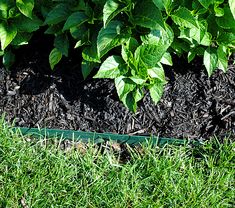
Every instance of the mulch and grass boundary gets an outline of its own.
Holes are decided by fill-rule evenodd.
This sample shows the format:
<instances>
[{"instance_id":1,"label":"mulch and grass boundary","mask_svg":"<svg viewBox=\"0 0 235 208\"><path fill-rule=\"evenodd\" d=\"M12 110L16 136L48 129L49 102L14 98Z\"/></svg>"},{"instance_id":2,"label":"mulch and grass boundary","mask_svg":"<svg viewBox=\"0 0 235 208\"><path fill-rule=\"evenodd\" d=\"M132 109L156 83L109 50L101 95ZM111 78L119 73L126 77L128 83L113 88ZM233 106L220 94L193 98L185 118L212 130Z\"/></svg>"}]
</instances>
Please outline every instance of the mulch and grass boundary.
<instances>
[{"instance_id":1,"label":"mulch and grass boundary","mask_svg":"<svg viewBox=\"0 0 235 208\"><path fill-rule=\"evenodd\" d=\"M60 140L56 142L48 139L42 140L29 140L13 132L11 128L2 121L0 125L0 207L116 207L234 207L234 187L235 181L234 176L235 142L227 139L221 144L215 137L200 147L166 145L162 148L152 147L148 144L134 148L127 145L120 148L107 144L99 145L90 143L86 144L81 143L79 147L71 144L69 148L63 149L61 145L64 141ZM122 160L124 152L126 160Z\"/></svg>"}]
</instances>

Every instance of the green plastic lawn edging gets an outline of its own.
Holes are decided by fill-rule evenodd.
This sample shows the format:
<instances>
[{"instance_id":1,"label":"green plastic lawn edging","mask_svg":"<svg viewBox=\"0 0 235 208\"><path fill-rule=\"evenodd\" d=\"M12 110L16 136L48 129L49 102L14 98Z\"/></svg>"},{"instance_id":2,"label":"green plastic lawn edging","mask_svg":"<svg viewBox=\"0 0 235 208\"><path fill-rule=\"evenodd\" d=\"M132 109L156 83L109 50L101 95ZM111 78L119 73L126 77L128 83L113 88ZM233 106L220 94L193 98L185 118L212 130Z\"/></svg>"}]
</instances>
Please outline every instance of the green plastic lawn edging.
<instances>
[{"instance_id":1,"label":"green plastic lawn edging","mask_svg":"<svg viewBox=\"0 0 235 208\"><path fill-rule=\"evenodd\" d=\"M151 144L159 146L163 146L166 144L182 145L187 144L197 145L203 144L198 141L194 140L179 139L173 138L164 138L152 136L140 136L123 134L105 133L88 132L69 130L52 129L42 128L44 129L32 128L17 127L13 128L14 133L15 132L19 132L24 136L30 136L36 138L42 139L43 138L50 138L68 140L78 141L85 142L104 143L102 142L111 141L116 142L122 144L135 145L142 144L147 142L151 142Z\"/></svg>"}]
</instances>

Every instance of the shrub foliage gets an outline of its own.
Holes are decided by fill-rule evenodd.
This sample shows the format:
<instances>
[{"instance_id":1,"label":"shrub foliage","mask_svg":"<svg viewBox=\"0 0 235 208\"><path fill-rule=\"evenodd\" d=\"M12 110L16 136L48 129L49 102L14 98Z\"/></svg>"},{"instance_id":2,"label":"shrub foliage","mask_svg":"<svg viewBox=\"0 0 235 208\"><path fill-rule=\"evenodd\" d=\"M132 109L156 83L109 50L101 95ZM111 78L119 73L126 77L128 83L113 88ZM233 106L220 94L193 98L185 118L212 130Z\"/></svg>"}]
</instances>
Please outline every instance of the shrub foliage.
<instances>
[{"instance_id":1,"label":"shrub foliage","mask_svg":"<svg viewBox=\"0 0 235 208\"><path fill-rule=\"evenodd\" d=\"M172 65L172 54L182 55L186 53L189 63L197 56L203 57L205 67L209 77L217 68L226 72L228 65L228 58L235 50L235 0L229 0L153 0L50 0L0 0L0 37L1 47L0 54L3 58L3 64L8 68L13 64L14 60L13 50L24 44L28 43L32 35L42 26L45 30L45 34L54 35L54 47L49 55L49 62L52 69L57 65L63 56L69 56L69 48L80 49L82 58L81 69L85 79L95 67L100 67L94 78L106 78L113 79L120 99L126 107L135 112L137 108L137 102L143 98L145 89L149 90L153 102L157 103L161 98L166 82L162 64Z\"/></svg>"}]
</instances>

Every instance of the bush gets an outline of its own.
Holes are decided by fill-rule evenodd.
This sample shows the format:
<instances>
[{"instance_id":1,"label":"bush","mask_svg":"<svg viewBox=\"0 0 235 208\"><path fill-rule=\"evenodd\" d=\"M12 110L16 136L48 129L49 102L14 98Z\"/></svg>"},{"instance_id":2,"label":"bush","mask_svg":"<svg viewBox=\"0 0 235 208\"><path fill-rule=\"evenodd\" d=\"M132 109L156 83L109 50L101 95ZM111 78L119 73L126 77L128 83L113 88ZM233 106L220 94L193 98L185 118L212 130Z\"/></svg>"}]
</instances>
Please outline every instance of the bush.
<instances>
[{"instance_id":1,"label":"bush","mask_svg":"<svg viewBox=\"0 0 235 208\"><path fill-rule=\"evenodd\" d=\"M180 56L186 53L190 63L196 56L203 56L204 63L209 77L217 68L226 72L228 65L228 57L235 51L235 2L231 0L227 1L221 0L147 0L143 1L137 0L56 0L52 1L42 0L37 1L31 0L26 1L20 0L2 0L0 4L0 27L1 53L4 65L8 68L12 65L14 58L12 50L28 42L33 32L37 31L42 24L46 29L45 34L55 35L54 46L49 56L50 65L53 70L63 56L68 56L69 47L81 48L83 60L81 64L81 69L85 79L95 67L100 66L99 71L93 78L106 78L113 79L120 99L126 107L135 112L137 108L137 102L144 97L144 89L148 89L154 104L160 100L166 83L165 76L162 64L172 65L171 55L176 54ZM76 44L72 45L75 39Z\"/></svg>"}]
</instances>

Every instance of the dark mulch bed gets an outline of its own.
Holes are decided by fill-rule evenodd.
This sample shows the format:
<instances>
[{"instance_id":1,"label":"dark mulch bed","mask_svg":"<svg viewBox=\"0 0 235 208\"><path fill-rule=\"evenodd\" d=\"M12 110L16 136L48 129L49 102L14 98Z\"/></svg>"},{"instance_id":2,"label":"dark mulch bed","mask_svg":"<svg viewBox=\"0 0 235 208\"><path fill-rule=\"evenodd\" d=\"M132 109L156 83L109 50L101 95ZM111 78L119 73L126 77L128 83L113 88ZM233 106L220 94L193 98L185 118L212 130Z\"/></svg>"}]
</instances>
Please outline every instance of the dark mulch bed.
<instances>
[{"instance_id":1,"label":"dark mulch bed","mask_svg":"<svg viewBox=\"0 0 235 208\"><path fill-rule=\"evenodd\" d=\"M134 114L130 112L123 105L119 100L112 80L95 80L90 78L84 81L81 74L80 67L80 56L79 51L73 52L70 59L63 60L54 72L49 69L48 60L48 55L52 47L50 38L47 40L36 37L32 41L32 45L23 47L17 51L17 62L10 72L6 72L0 65L0 114L6 113L6 118L10 123L15 120L15 124L19 126L32 127L43 127L89 131L108 132L145 135L152 134L158 135L164 137L189 138L193 139L200 138L206 139L214 135L221 136L225 136L231 133L235 135L235 66L230 64L228 72L225 74L219 70L209 79L202 64L202 60L198 60L191 64L187 64L183 59L175 59L173 68L166 67L166 73L169 80L163 97L159 104L155 106L151 101L148 93L139 105L138 112Z\"/></svg>"}]
</instances>

